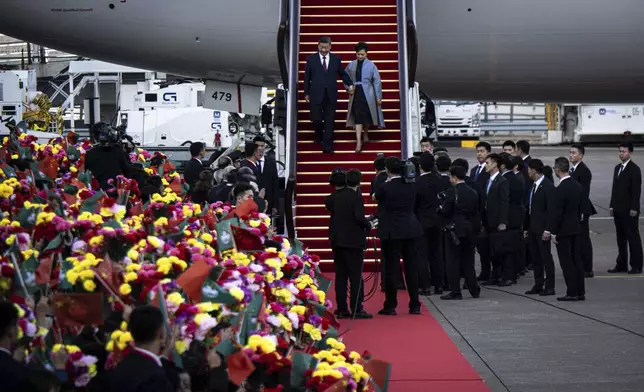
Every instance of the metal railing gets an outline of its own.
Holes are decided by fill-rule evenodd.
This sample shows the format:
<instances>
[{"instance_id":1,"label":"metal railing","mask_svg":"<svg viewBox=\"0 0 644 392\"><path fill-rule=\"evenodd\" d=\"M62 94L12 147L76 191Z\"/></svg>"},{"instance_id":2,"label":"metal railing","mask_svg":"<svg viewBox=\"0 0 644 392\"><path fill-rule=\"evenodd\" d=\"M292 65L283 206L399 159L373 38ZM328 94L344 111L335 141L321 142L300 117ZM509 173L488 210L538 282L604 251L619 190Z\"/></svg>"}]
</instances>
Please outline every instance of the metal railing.
<instances>
[{"instance_id":1,"label":"metal railing","mask_svg":"<svg viewBox=\"0 0 644 392\"><path fill-rule=\"evenodd\" d=\"M408 84L409 88L414 88L417 68L418 56L418 41L415 17L415 0L406 0L406 17L407 39L408 61Z\"/></svg>"},{"instance_id":2,"label":"metal railing","mask_svg":"<svg viewBox=\"0 0 644 392\"><path fill-rule=\"evenodd\" d=\"M408 139L411 131L410 127L411 119L409 104L409 89L408 64L408 47L407 24L407 16L408 0L397 0L397 22L398 44L398 59L400 111L400 128L401 150L401 158L405 159L409 157L412 148Z\"/></svg>"},{"instance_id":3,"label":"metal railing","mask_svg":"<svg viewBox=\"0 0 644 392\"><path fill-rule=\"evenodd\" d=\"M288 72L285 49L287 39L289 23L289 0L282 0L280 10L280 20L277 37L277 49L278 61L282 82L286 88L288 81Z\"/></svg>"},{"instance_id":4,"label":"metal railing","mask_svg":"<svg viewBox=\"0 0 644 392\"><path fill-rule=\"evenodd\" d=\"M287 158L285 198L285 225L288 237L293 239L296 238L295 222L294 218L295 212L296 165L297 149L297 109L298 79L299 75L298 71L300 8L300 0L282 0L282 2L288 4L288 21L286 25L288 30L288 62L284 57L284 61L287 65L287 79L283 82L287 93L287 100L286 127L285 131L286 139L286 154ZM280 51L278 56L282 55L284 51Z\"/></svg>"}]
</instances>

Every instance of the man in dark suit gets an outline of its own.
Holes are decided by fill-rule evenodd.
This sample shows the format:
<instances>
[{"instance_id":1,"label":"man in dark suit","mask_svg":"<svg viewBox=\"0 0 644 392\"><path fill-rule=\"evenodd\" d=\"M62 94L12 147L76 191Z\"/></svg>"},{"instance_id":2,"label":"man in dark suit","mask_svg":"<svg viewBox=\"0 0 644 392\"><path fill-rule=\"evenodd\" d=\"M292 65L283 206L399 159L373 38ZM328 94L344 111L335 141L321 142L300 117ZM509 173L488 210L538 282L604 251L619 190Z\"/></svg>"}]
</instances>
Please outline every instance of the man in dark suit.
<instances>
[{"instance_id":1,"label":"man in dark suit","mask_svg":"<svg viewBox=\"0 0 644 392\"><path fill-rule=\"evenodd\" d=\"M497 248L497 244L503 241L508 226L509 206L509 185L507 180L501 175L500 170L502 166L502 159L499 154L494 153L488 155L486 162L486 168L489 178L485 188L486 200L485 209L483 213L483 227L488 239L493 270L489 279L482 284L487 285L493 285L508 286L511 284L510 279L513 268L506 254L498 251L492 251Z\"/></svg>"},{"instance_id":2,"label":"man in dark suit","mask_svg":"<svg viewBox=\"0 0 644 392\"><path fill-rule=\"evenodd\" d=\"M467 185L471 188L477 192L479 204L478 205L478 213L480 217L485 207L485 194L483 190L484 189L479 183L475 181L470 177L466 176L464 180ZM469 170L469 164L467 160L462 158L457 158L452 163L452 167L456 166L460 166L464 168L467 174Z\"/></svg>"},{"instance_id":3,"label":"man in dark suit","mask_svg":"<svg viewBox=\"0 0 644 392\"><path fill-rule=\"evenodd\" d=\"M309 56L306 61L303 89L306 101L310 104L311 119L315 127L317 143L323 143L323 152L333 153L333 129L335 118L338 93L337 88L337 77L340 76L344 84L350 88L349 92L353 92L353 82L342 66L340 57L330 52L332 40L328 37L322 37L318 42L318 52Z\"/></svg>"},{"instance_id":4,"label":"man in dark suit","mask_svg":"<svg viewBox=\"0 0 644 392\"><path fill-rule=\"evenodd\" d=\"M554 173L561 180L555 190L556 200L556 218L555 225L551 234L552 240L556 245L557 252L567 288L566 295L557 299L561 301L572 301L585 300L585 292L584 271L579 252L579 235L581 231L580 225L583 194L581 185L570 177L569 172L570 168L569 161L563 157L555 159Z\"/></svg>"},{"instance_id":5,"label":"man in dark suit","mask_svg":"<svg viewBox=\"0 0 644 392\"><path fill-rule=\"evenodd\" d=\"M522 163L521 168L521 173L524 179L525 189L526 190L525 199L526 210L527 210L531 191L533 187L533 183L528 174L528 165L531 159L530 152L530 145L528 141L524 140L519 140L516 144L515 152L516 156L520 158ZM525 271L532 269L532 261L529 244L529 242L526 238L524 245L524 255ZM527 231L527 228L523 229Z\"/></svg>"},{"instance_id":6,"label":"man in dark suit","mask_svg":"<svg viewBox=\"0 0 644 392\"><path fill-rule=\"evenodd\" d=\"M579 144L573 144L570 150L570 177L575 180L581 185L582 191L582 197L581 208L582 218L579 239L579 246L580 258L583 264L585 277L590 278L594 277L593 266L593 251L592 242L590 236L589 220L591 215L595 215L597 212L589 197L592 178L592 174L588 167L583 161L585 150L584 146Z\"/></svg>"},{"instance_id":7,"label":"man in dark suit","mask_svg":"<svg viewBox=\"0 0 644 392\"><path fill-rule=\"evenodd\" d=\"M639 223L641 188L642 181L640 167L631 161L633 150L633 143L622 143L619 147L619 156L621 163L615 167L610 204L610 213L614 218L618 248L618 255L615 267L607 272L612 273L627 272L628 264L628 254L630 251L630 261L631 269L628 274L641 274L644 262L641 238L639 231Z\"/></svg>"},{"instance_id":8,"label":"man in dark suit","mask_svg":"<svg viewBox=\"0 0 644 392\"><path fill-rule=\"evenodd\" d=\"M134 309L130 317L128 327L135 343L135 349L118 364L111 376L111 392L132 392L157 391L169 392L173 391L173 386L165 370L160 356L168 343L168 338L165 331L163 315L158 308L151 306L142 306Z\"/></svg>"},{"instance_id":9,"label":"man in dark suit","mask_svg":"<svg viewBox=\"0 0 644 392\"><path fill-rule=\"evenodd\" d=\"M423 152L420 158L420 176L417 180L416 187L417 192L415 210L424 232L423 240L420 244L419 273L419 286L421 295L431 295L430 286L434 286L436 294L441 294L443 290L443 277L445 273L443 259L443 236L441 218L437 211L441 204L437 195L450 188L440 177L433 173L435 161L433 155L428 152Z\"/></svg>"},{"instance_id":10,"label":"man in dark suit","mask_svg":"<svg viewBox=\"0 0 644 392\"><path fill-rule=\"evenodd\" d=\"M199 179L199 177L204 168L202 161L206 153L205 148L205 144L201 142L195 142L190 145L191 160L190 160L185 164L184 173L184 179L186 183L190 188L190 192L194 188L195 184Z\"/></svg>"},{"instance_id":11,"label":"man in dark suit","mask_svg":"<svg viewBox=\"0 0 644 392\"><path fill-rule=\"evenodd\" d=\"M465 184L465 179L467 171L464 167L456 165L450 169L452 187L446 191L446 196L439 210L446 222L445 247L447 258L447 271L451 293L441 296L441 300L455 300L462 299L460 284L461 274L465 277L467 287L474 298L478 298L480 294L480 288L477 283L474 262L475 256L474 251L475 239L480 229L480 219L478 209L478 196L474 190Z\"/></svg>"},{"instance_id":12,"label":"man in dark suit","mask_svg":"<svg viewBox=\"0 0 644 392\"><path fill-rule=\"evenodd\" d=\"M385 156L378 156L374 161L374 165L376 172L375 176L371 182L370 195L373 201L375 199L375 192L381 185L385 183L388 177L385 166Z\"/></svg>"},{"instance_id":13,"label":"man in dark suit","mask_svg":"<svg viewBox=\"0 0 644 392\"><path fill-rule=\"evenodd\" d=\"M516 283L520 272L524 271L524 263L525 253L524 246L522 242L523 236L523 225L526 213L525 208L525 185L523 176L521 174L517 175L520 170L521 162L517 163L514 159L521 159L506 153L501 154L503 162L502 167L502 175L508 181L509 189L509 203L508 226L508 232L511 233L510 239L515 238L512 244L516 244L516 248L509 256L512 260L513 270L510 279L512 283ZM516 237L513 236L516 232Z\"/></svg>"},{"instance_id":14,"label":"man in dark suit","mask_svg":"<svg viewBox=\"0 0 644 392\"><path fill-rule=\"evenodd\" d=\"M485 169L487 157L491 151L491 147L489 143L485 142L479 142L476 147L476 153L477 165L471 168L469 177L481 186L482 193L485 197L487 182L488 184L489 176ZM478 281L486 281L490 279L491 267L489 243L485 234L483 232L478 234L476 247L479 254L481 265L481 271L478 277ZM484 208L479 212L482 218L484 214Z\"/></svg>"},{"instance_id":15,"label":"man in dark suit","mask_svg":"<svg viewBox=\"0 0 644 392\"><path fill-rule=\"evenodd\" d=\"M405 163L396 157L388 157L385 163L389 179L376 192L375 197L382 206L380 213L377 234L381 241L383 251L386 260L385 269L385 286L386 298L383 309L378 312L382 315L396 315L397 300L396 277L399 261L402 255L406 283L410 299L409 312L416 315L421 314L418 287L417 246L416 242L423 234L422 228L414 213L416 195L415 184L406 182L402 177Z\"/></svg>"},{"instance_id":16,"label":"man in dark suit","mask_svg":"<svg viewBox=\"0 0 644 392\"><path fill-rule=\"evenodd\" d=\"M257 181L257 185L260 186L261 184L261 172L259 168L258 163L260 156L259 152L260 150L259 146L253 142L249 142L245 144L244 149L245 159L241 160L240 167L247 167L252 170L253 174Z\"/></svg>"},{"instance_id":17,"label":"man in dark suit","mask_svg":"<svg viewBox=\"0 0 644 392\"><path fill-rule=\"evenodd\" d=\"M270 156L266 156L265 151L266 142L263 136L258 135L252 140L258 147L257 153L258 157L256 164L259 175L258 180L260 181L259 188L261 189L265 189L265 199L268 205L267 211L274 216L278 215L280 195L280 189L278 171L276 160Z\"/></svg>"},{"instance_id":18,"label":"man in dark suit","mask_svg":"<svg viewBox=\"0 0 644 392\"><path fill-rule=\"evenodd\" d=\"M555 295L555 269L551 251L551 235L556 222L556 201L554 184L545 178L543 171L544 166L542 161L538 159L531 159L528 165L528 172L533 184L532 189L529 194L529 199L526 222L527 233L523 234L528 237L533 267L535 284L526 294L539 294L543 296Z\"/></svg>"},{"instance_id":19,"label":"man in dark suit","mask_svg":"<svg viewBox=\"0 0 644 392\"><path fill-rule=\"evenodd\" d=\"M476 146L476 153L477 165L472 168L470 172L470 178L479 183L482 187L486 186L489 178L489 174L485 170L487 158L491 151L491 145L486 142L479 142Z\"/></svg>"},{"instance_id":20,"label":"man in dark suit","mask_svg":"<svg viewBox=\"0 0 644 392\"><path fill-rule=\"evenodd\" d=\"M333 172L329 183L337 189L325 199L325 205L330 214L329 237L332 246L336 278L335 287L336 303L337 307L336 318L372 318L372 315L366 312L363 307L364 291L364 284L362 275L367 232L371 231L371 224L364 216L364 203L359 188L362 175L359 170L353 169L346 172ZM350 287L350 307L347 309L347 283Z\"/></svg>"}]
</instances>

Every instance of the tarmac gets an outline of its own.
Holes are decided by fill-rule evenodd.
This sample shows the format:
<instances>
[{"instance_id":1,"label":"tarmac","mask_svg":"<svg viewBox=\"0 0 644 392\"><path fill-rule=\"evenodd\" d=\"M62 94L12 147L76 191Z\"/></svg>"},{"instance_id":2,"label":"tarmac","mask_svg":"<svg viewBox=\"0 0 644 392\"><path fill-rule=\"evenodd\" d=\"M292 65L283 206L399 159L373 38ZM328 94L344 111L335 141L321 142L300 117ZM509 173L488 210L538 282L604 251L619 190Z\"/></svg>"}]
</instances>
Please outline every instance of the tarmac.
<instances>
[{"instance_id":1,"label":"tarmac","mask_svg":"<svg viewBox=\"0 0 644 392\"><path fill-rule=\"evenodd\" d=\"M644 392L644 275L610 275L606 271L614 266L617 252L614 223L608 212L614 166L619 163L616 148L587 148L584 160L592 172L591 199L599 213L591 218L591 237L593 244L595 277L586 280L586 302L558 303L556 296L544 297L523 296L524 292L533 286L533 277L529 273L516 284L508 288L483 289L480 299L471 299L465 291L463 301L441 301L437 296L423 297L423 301L432 314L440 323L493 392ZM531 157L540 159L552 166L556 157L568 155L569 147L536 147L531 150ZM451 158L463 157L476 164L474 149L448 148ZM565 294L565 285L554 247L553 249L557 274L556 284L557 296ZM640 159L636 148L632 161L644 166L644 158ZM494 147L492 151L500 151L500 147Z\"/></svg>"}]
</instances>

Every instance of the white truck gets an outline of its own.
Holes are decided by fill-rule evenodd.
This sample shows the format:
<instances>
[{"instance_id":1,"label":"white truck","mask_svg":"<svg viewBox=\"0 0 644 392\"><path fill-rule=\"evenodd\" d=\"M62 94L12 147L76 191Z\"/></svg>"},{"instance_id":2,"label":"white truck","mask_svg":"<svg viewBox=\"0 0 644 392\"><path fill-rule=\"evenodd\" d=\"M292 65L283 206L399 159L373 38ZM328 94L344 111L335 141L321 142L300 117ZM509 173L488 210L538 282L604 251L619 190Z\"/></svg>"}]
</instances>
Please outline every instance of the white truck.
<instances>
[{"instance_id":1,"label":"white truck","mask_svg":"<svg viewBox=\"0 0 644 392\"><path fill-rule=\"evenodd\" d=\"M616 142L624 140L641 140L644 135L644 103L642 104L616 105L594 104L564 104L563 130L565 134L572 134L575 141L586 142Z\"/></svg>"},{"instance_id":2,"label":"white truck","mask_svg":"<svg viewBox=\"0 0 644 392\"><path fill-rule=\"evenodd\" d=\"M448 101L438 100L434 101L436 116L437 135L439 140L444 139L452 139L477 138L480 136L481 124L481 105L479 102L463 101Z\"/></svg>"}]
</instances>

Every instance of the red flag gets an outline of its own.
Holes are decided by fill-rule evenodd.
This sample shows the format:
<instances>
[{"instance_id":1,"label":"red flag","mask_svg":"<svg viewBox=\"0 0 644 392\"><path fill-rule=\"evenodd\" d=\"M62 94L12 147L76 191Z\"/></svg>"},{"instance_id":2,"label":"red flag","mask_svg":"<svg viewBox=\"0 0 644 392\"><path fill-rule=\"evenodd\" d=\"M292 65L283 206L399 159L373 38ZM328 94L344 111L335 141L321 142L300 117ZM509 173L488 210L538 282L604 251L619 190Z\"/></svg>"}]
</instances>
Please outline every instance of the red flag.
<instances>
[{"instance_id":1,"label":"red flag","mask_svg":"<svg viewBox=\"0 0 644 392\"><path fill-rule=\"evenodd\" d=\"M46 176L52 179L56 179L58 171L58 164L57 160L50 156L46 156L41 162L37 168Z\"/></svg>"},{"instance_id":2,"label":"red flag","mask_svg":"<svg viewBox=\"0 0 644 392\"><path fill-rule=\"evenodd\" d=\"M49 284L51 280L51 274L53 266L53 262L52 255L43 259L40 264L37 268L35 272L35 280L36 284L40 285L45 284Z\"/></svg>"},{"instance_id":3,"label":"red flag","mask_svg":"<svg viewBox=\"0 0 644 392\"><path fill-rule=\"evenodd\" d=\"M170 188L175 194L180 195L181 195L181 181L179 178L175 178L170 184L169 186Z\"/></svg>"},{"instance_id":4,"label":"red flag","mask_svg":"<svg viewBox=\"0 0 644 392\"><path fill-rule=\"evenodd\" d=\"M62 193L62 197L66 203L70 205L70 206L76 203L78 200L77 196L64 192Z\"/></svg>"},{"instance_id":5,"label":"red flag","mask_svg":"<svg viewBox=\"0 0 644 392\"><path fill-rule=\"evenodd\" d=\"M364 369L370 376L374 384L376 384L381 390L385 390L389 382L391 371L391 364L387 362L377 359L372 358L365 361L363 365Z\"/></svg>"},{"instance_id":6,"label":"red flag","mask_svg":"<svg viewBox=\"0 0 644 392\"><path fill-rule=\"evenodd\" d=\"M141 202L140 201L136 201L130 209L130 216L137 216L143 214L143 206Z\"/></svg>"},{"instance_id":7,"label":"red flag","mask_svg":"<svg viewBox=\"0 0 644 392\"><path fill-rule=\"evenodd\" d=\"M347 389L347 383L343 378L324 390L323 392L345 392Z\"/></svg>"},{"instance_id":8,"label":"red flag","mask_svg":"<svg viewBox=\"0 0 644 392\"><path fill-rule=\"evenodd\" d=\"M248 218L252 212L258 212L258 207L256 203L252 199L248 199L235 208L234 211L235 214L242 219L248 219Z\"/></svg>"},{"instance_id":9,"label":"red flag","mask_svg":"<svg viewBox=\"0 0 644 392\"><path fill-rule=\"evenodd\" d=\"M260 323L266 324L266 297L264 296L262 296L262 302L257 318L257 322L262 322Z\"/></svg>"},{"instance_id":10,"label":"red flag","mask_svg":"<svg viewBox=\"0 0 644 392\"><path fill-rule=\"evenodd\" d=\"M211 266L201 259L198 259L184 272L177 278L176 282L193 301L201 302L202 298L201 289L209 274L211 269Z\"/></svg>"},{"instance_id":11,"label":"red flag","mask_svg":"<svg viewBox=\"0 0 644 392\"><path fill-rule=\"evenodd\" d=\"M162 169L164 174L170 173L172 171L176 170L176 166L173 163L166 159L162 165L161 166Z\"/></svg>"},{"instance_id":12,"label":"red flag","mask_svg":"<svg viewBox=\"0 0 644 392\"><path fill-rule=\"evenodd\" d=\"M89 325L102 325L104 321L103 308L103 297L102 293L76 293L72 294L58 294L54 295L53 300L55 316L61 326L76 327L83 327Z\"/></svg>"},{"instance_id":13,"label":"red flag","mask_svg":"<svg viewBox=\"0 0 644 392\"><path fill-rule=\"evenodd\" d=\"M119 291L114 289L113 272L113 263L108 254L106 254L102 262L98 263L94 270L95 273L98 274L109 287L105 289L114 291L115 293Z\"/></svg>"},{"instance_id":14,"label":"red flag","mask_svg":"<svg viewBox=\"0 0 644 392\"><path fill-rule=\"evenodd\" d=\"M255 367L252 361L243 349L239 351L230 355L226 358L226 362L228 366L229 379L235 384L239 386L255 371Z\"/></svg>"},{"instance_id":15,"label":"red flag","mask_svg":"<svg viewBox=\"0 0 644 392\"><path fill-rule=\"evenodd\" d=\"M218 221L215 211L210 208L208 208L204 218L204 222L210 230L214 230Z\"/></svg>"},{"instance_id":16,"label":"red flag","mask_svg":"<svg viewBox=\"0 0 644 392\"><path fill-rule=\"evenodd\" d=\"M238 251L260 251L264 249L263 244L259 236L247 229L231 225L231 229L235 241L235 245Z\"/></svg>"}]
</instances>

